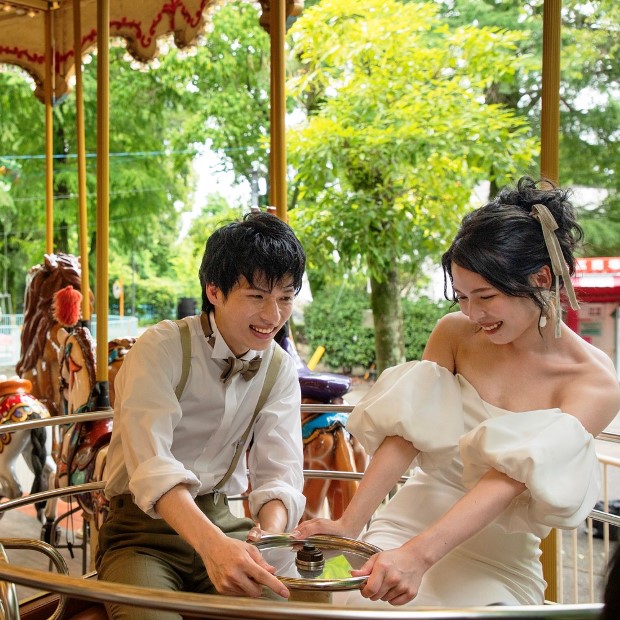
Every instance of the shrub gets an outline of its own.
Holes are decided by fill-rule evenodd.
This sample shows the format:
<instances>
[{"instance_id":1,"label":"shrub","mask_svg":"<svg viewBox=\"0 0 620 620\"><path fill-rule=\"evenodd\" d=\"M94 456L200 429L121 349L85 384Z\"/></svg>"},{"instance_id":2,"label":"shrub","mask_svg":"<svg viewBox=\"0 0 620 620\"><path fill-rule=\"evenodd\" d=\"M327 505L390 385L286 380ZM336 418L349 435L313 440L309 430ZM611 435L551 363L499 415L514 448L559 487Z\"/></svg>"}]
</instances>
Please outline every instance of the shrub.
<instances>
[{"instance_id":1,"label":"shrub","mask_svg":"<svg viewBox=\"0 0 620 620\"><path fill-rule=\"evenodd\" d=\"M363 326L365 315L370 312L370 301L368 293L363 290L343 287L339 289L324 289L306 308L304 314L304 335L313 351L319 344L327 349L322 361L331 369L349 373L356 366L370 368L375 359L374 329ZM450 311L450 304L446 301L434 301L427 298L415 300L403 299L403 312L405 351L407 361L420 359L429 336L438 319Z\"/></svg>"}]
</instances>

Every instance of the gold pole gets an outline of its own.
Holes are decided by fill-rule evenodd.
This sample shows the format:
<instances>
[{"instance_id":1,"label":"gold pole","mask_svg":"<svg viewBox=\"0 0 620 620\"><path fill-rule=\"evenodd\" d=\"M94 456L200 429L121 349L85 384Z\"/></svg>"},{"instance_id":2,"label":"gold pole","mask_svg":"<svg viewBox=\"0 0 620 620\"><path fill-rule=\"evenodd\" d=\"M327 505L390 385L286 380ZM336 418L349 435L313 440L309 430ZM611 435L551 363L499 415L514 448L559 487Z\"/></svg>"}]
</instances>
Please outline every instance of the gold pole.
<instances>
[{"instance_id":1,"label":"gold pole","mask_svg":"<svg viewBox=\"0 0 620 620\"><path fill-rule=\"evenodd\" d=\"M271 55L271 161L271 181L273 190L272 195L277 217L285 221L287 217L286 145L285 140L285 115L286 111L285 92L285 53L286 13L285 0L273 0L270 25Z\"/></svg>"},{"instance_id":2,"label":"gold pole","mask_svg":"<svg viewBox=\"0 0 620 620\"><path fill-rule=\"evenodd\" d=\"M108 370L108 302L109 298L108 283L109 206L109 0L98 0L97 5L97 137L97 203L96 258L97 266L96 283L97 347L97 380L107 392Z\"/></svg>"},{"instance_id":3,"label":"gold pole","mask_svg":"<svg viewBox=\"0 0 620 620\"><path fill-rule=\"evenodd\" d=\"M269 170L269 205L275 205L276 201L276 192L277 180L275 172L275 159L276 155L275 136L274 129L276 124L275 117L275 108L274 104L275 98L274 65L275 47L271 35L273 28L270 23L270 35L271 41L270 56L271 60L270 83L270 147Z\"/></svg>"},{"instance_id":4,"label":"gold pole","mask_svg":"<svg viewBox=\"0 0 620 620\"><path fill-rule=\"evenodd\" d=\"M46 253L52 254L54 250L53 227L53 202L54 198L53 185L53 107L52 97L53 95L52 68L53 55L52 34L52 15L50 10L45 12L45 80L44 89L45 111L45 152L46 208Z\"/></svg>"},{"instance_id":5,"label":"gold pole","mask_svg":"<svg viewBox=\"0 0 620 620\"><path fill-rule=\"evenodd\" d=\"M561 0L545 0L544 5L543 28L542 77L541 141L541 176L555 183L559 183L559 103L560 81L561 11Z\"/></svg>"},{"instance_id":6,"label":"gold pole","mask_svg":"<svg viewBox=\"0 0 620 620\"><path fill-rule=\"evenodd\" d=\"M561 0L544 0L543 29L541 140L541 177L555 183L559 183L559 108L560 74L561 20ZM547 538L541 542L543 575L547 584L545 598L550 601L558 601L558 549L557 530L553 529Z\"/></svg>"},{"instance_id":7,"label":"gold pole","mask_svg":"<svg viewBox=\"0 0 620 620\"><path fill-rule=\"evenodd\" d=\"M73 13L76 91L76 123L77 145L78 181L78 207L79 239L81 263L81 277L83 298L82 303L82 319L89 322L91 318L91 310L89 288L88 241L87 235L86 168L85 145L85 129L83 99L83 89L81 59L81 13L80 0L73 0Z\"/></svg>"}]
</instances>

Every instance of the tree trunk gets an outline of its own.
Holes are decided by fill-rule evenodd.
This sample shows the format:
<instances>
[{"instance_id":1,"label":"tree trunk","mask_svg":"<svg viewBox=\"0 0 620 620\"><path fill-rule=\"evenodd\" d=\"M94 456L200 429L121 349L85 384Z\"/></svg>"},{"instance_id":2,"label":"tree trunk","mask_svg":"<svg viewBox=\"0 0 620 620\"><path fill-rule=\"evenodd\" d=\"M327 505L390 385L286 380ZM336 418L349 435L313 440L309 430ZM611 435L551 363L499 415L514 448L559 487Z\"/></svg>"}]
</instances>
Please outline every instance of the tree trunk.
<instances>
[{"instance_id":1,"label":"tree trunk","mask_svg":"<svg viewBox=\"0 0 620 620\"><path fill-rule=\"evenodd\" d=\"M403 330L403 320L400 293L399 271L397 266L393 266L384 276L384 280L380 282L371 277L371 304L373 315L375 331L375 343L377 374L389 367L405 362Z\"/></svg>"}]
</instances>

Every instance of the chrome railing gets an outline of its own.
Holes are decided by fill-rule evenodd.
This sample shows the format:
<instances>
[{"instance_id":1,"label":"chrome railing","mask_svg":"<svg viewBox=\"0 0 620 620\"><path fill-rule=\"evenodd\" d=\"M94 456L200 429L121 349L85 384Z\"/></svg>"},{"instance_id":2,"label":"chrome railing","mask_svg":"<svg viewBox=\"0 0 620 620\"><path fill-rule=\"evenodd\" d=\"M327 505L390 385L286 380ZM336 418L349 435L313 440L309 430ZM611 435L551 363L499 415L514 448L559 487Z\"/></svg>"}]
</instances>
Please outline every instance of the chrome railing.
<instances>
[{"instance_id":1,"label":"chrome railing","mask_svg":"<svg viewBox=\"0 0 620 620\"><path fill-rule=\"evenodd\" d=\"M428 612L435 615L422 615L416 610L415 615L395 609L386 612L390 618L485 618L501 617L520 618L550 617L557 618L597 618L601 608L600 604L591 602L594 598L593 588L590 584L590 600L585 604L574 602L570 605L551 605L543 606L539 609L532 607L525 608L475 609L444 610ZM48 591L63 593L62 589L53 587L54 578L48 572L20 573L20 569L4 562L0 559L0 579L5 579L9 586L5 589L6 584L0 584L0 596L8 606L11 596L11 584L29 585ZM103 490L104 482L92 482L67 488L55 489L0 503L0 518L3 512L44 500ZM12 432L46 426L63 425L104 419L113 417L113 410L106 410L82 414L2 425L2 432ZM340 609L329 607L329 613L324 611L318 615L307 614L305 609L302 617L313 618L373 618L382 617L382 612L363 610ZM309 478L344 480L360 480L363 474L352 472L341 472L317 470L304 470L304 477ZM282 608L282 602L275 606L284 615L274 615L268 604L264 616L260 608L255 615L236 616L232 608L222 615L214 615L209 617L287 618L296 615L299 619L299 610L293 611ZM592 510L588 519L604 523L606 533L610 526L620 527L620 516L599 510ZM348 405L335 405L318 404L302 406L302 411L310 412L319 411L349 411L353 408ZM620 443L620 436L603 432L598 439ZM82 579L76 579L81 588L89 588L92 584ZM158 609L168 609L172 608L183 611L176 601L169 607L154 607ZM149 601L148 606L153 607L152 591L143 599ZM106 600L85 596L77 597L92 600ZM214 597L218 604L223 600L230 601L221 597ZM247 613L247 599L242 607ZM408 477L402 477L399 483L404 483ZM12 539L0 539L0 546L6 541ZM609 542L606 536L605 545L609 550ZM244 499L241 495L231 499ZM264 601L256 601L262 606ZM183 595L187 601L187 593Z\"/></svg>"},{"instance_id":2,"label":"chrome railing","mask_svg":"<svg viewBox=\"0 0 620 620\"><path fill-rule=\"evenodd\" d=\"M286 602L178 592L169 592L161 590L52 574L37 570L19 567L0 561L0 580L43 589L70 597L103 603L110 602L154 609L180 612L184 614L215 619L274 620L344 620L464 620L501 618L515 620L530 620L542 618L557 620L595 620L599 618L602 608L601 604L582 605L514 606L410 610L406 609L382 610L367 608L303 602ZM5 619L10 620L19 619L19 609L6 607Z\"/></svg>"}]
</instances>

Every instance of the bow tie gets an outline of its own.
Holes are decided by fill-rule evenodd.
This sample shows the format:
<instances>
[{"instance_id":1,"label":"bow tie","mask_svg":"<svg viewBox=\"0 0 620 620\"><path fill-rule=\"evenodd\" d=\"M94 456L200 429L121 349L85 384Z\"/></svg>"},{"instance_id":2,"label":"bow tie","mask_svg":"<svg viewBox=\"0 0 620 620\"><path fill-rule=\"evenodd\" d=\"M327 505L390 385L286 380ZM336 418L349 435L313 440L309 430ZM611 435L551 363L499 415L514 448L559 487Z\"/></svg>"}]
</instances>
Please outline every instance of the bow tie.
<instances>
[{"instance_id":1,"label":"bow tie","mask_svg":"<svg viewBox=\"0 0 620 620\"><path fill-rule=\"evenodd\" d=\"M258 356L249 361L240 359L233 357L229 357L225 362L225 367L220 377L224 384L228 385L236 374L240 373L246 381L252 378L260 368L261 358Z\"/></svg>"},{"instance_id":2,"label":"bow tie","mask_svg":"<svg viewBox=\"0 0 620 620\"><path fill-rule=\"evenodd\" d=\"M220 377L224 384L228 385L236 374L241 373L244 379L248 380L252 378L260 368L261 360L261 356L257 356L249 361L231 357L224 361L224 369ZM200 317L202 329L205 336L208 340L210 346L214 348L215 340L208 316L204 311Z\"/></svg>"}]
</instances>

